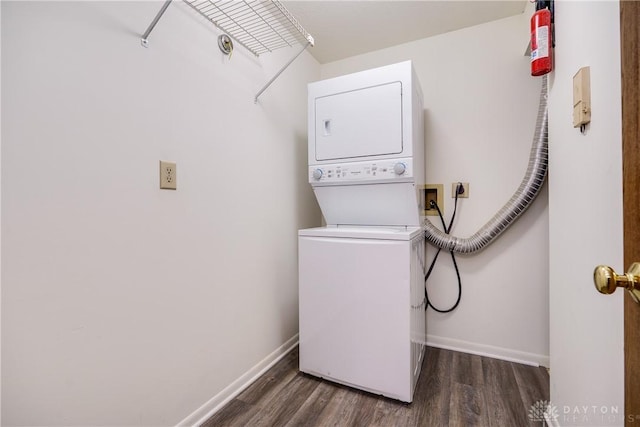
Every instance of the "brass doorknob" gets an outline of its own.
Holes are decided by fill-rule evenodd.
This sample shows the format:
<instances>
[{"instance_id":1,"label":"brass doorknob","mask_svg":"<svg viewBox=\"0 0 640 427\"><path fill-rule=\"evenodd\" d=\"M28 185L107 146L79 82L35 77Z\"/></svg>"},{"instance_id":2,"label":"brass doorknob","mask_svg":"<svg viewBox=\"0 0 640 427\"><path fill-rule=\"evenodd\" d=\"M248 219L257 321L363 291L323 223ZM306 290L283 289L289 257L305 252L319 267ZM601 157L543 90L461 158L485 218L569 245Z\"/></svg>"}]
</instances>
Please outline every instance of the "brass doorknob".
<instances>
[{"instance_id":1,"label":"brass doorknob","mask_svg":"<svg viewBox=\"0 0 640 427\"><path fill-rule=\"evenodd\" d=\"M626 274L619 275L610 266L601 265L597 266L594 271L594 281L596 289L603 294L611 294L619 287L621 287L628 290L635 302L640 303L640 263L633 263Z\"/></svg>"}]
</instances>

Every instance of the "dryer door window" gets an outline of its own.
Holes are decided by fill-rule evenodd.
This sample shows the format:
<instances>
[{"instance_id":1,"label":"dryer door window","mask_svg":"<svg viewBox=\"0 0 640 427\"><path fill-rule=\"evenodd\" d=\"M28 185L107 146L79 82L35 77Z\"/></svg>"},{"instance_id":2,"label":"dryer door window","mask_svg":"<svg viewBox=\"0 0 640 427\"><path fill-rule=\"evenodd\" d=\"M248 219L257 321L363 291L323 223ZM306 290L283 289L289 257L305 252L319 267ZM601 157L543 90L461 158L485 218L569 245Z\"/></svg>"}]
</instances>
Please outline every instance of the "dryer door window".
<instances>
[{"instance_id":1,"label":"dryer door window","mask_svg":"<svg viewBox=\"0 0 640 427\"><path fill-rule=\"evenodd\" d=\"M316 160L333 160L403 153L402 126L402 82L392 82L386 84L315 98L315 152Z\"/></svg>"}]
</instances>

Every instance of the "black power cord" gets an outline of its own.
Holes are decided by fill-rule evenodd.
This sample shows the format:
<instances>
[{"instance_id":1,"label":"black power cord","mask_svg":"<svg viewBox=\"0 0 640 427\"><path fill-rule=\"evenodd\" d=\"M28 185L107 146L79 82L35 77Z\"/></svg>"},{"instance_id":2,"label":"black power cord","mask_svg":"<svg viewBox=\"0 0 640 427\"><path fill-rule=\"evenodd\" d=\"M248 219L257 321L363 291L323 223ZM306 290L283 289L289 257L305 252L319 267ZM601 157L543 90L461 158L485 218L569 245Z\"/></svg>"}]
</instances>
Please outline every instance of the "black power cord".
<instances>
[{"instance_id":1,"label":"black power cord","mask_svg":"<svg viewBox=\"0 0 640 427\"><path fill-rule=\"evenodd\" d=\"M433 305L429 299L426 282L432 272L442 248L439 248L425 276L425 302L426 300L425 311L430 306L435 311L439 313L448 313L456 309L460 302L462 293L461 278L455 256L454 252L450 250L450 253L456 273L458 285L458 296L454 305L448 309L445 310L439 309ZM430 203L431 208L435 208L437 211L443 227L445 234L450 234L454 220L456 215L458 199L459 195L464 193L464 186L459 182L456 187L454 206L454 210L448 226L446 225L441 211L436 201L432 200Z\"/></svg>"}]
</instances>

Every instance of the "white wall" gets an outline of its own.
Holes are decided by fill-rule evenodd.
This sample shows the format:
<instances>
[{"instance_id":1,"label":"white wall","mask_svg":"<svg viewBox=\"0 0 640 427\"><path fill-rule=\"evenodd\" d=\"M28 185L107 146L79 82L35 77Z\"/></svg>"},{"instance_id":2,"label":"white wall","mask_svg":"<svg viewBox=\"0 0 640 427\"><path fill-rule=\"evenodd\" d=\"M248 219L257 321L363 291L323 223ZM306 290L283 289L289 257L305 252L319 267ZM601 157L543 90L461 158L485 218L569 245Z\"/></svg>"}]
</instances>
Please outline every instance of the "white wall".
<instances>
[{"instance_id":1,"label":"white wall","mask_svg":"<svg viewBox=\"0 0 640 427\"><path fill-rule=\"evenodd\" d=\"M470 182L470 198L460 200L453 235L470 236L499 210L518 187L527 167L539 99L540 80L530 76L528 57L524 57L529 35L529 14L513 17L322 65L322 74L325 78L409 59L413 61L424 91L427 183L445 184L445 216L448 222L452 212L451 183L459 181ZM548 364L548 226L546 185L532 207L494 243L478 254L457 257L462 277L463 295L459 307L451 314L439 314L430 310L428 317L429 344L531 363ZM439 308L446 308L455 302L457 291L456 279L450 256L443 252L429 282L430 297ZM437 217L431 217L433 222L439 224Z\"/></svg>"},{"instance_id":2,"label":"white wall","mask_svg":"<svg viewBox=\"0 0 640 427\"><path fill-rule=\"evenodd\" d=\"M181 2L173 3L150 37L150 47L144 50L138 39L160 7L160 2L2 2L2 423L6 425L175 425L297 334L297 229L319 225L320 214L306 179L306 83L319 77L319 64L306 52L265 92L256 106L252 96L298 49L287 49L256 59L238 46L230 61L217 50L217 31ZM158 190L159 159L177 161L178 191Z\"/></svg>"},{"instance_id":3,"label":"white wall","mask_svg":"<svg viewBox=\"0 0 640 427\"><path fill-rule=\"evenodd\" d=\"M549 196L550 230L551 402L560 408L560 425L623 425L623 318L622 291L610 296L599 295L594 289L592 275L594 267L599 264L609 264L621 273L627 266L623 265L621 120L619 15L619 2L603 1L578 2L562 1L556 5L556 65L550 99L550 176ZM572 77L582 66L591 66L592 121L585 136L572 126ZM618 407L619 414L616 420L602 419L600 412L603 407ZM576 407L597 405L597 413L581 410L565 415L565 407Z\"/></svg>"},{"instance_id":4,"label":"white wall","mask_svg":"<svg viewBox=\"0 0 640 427\"><path fill-rule=\"evenodd\" d=\"M1 257L2 249L1 251L2 233L0 226L0 335L1 337L2 323L2 279L1 281L2 273L2 255ZM2 132L2 116L0 112L0 225L1 223L2 202L1 191L2 186L1 183L1 154L2 140L1 136ZM1 385L2 363L2 351L1 338L0 340L0 425L2 418L2 389ZM0 41L0 82L2 77L2 44ZM0 24L2 21L2 9L0 6ZM2 98L2 85L0 84L0 101Z\"/></svg>"}]
</instances>

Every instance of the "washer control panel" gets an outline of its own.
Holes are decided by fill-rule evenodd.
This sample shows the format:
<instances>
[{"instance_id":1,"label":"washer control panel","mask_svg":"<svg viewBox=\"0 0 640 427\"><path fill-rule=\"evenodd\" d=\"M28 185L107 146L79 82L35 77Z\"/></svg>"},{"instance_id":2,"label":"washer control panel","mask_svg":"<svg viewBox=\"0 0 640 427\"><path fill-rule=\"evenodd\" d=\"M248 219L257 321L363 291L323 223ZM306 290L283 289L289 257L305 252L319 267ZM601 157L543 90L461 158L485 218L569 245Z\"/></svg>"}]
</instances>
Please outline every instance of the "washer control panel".
<instances>
[{"instance_id":1,"label":"washer control panel","mask_svg":"<svg viewBox=\"0 0 640 427\"><path fill-rule=\"evenodd\" d=\"M332 165L317 165L309 167L309 182L312 184L334 184L359 182L368 181L389 181L406 180L413 177L413 171L412 158L406 159L395 159L389 160L331 164Z\"/></svg>"}]
</instances>

